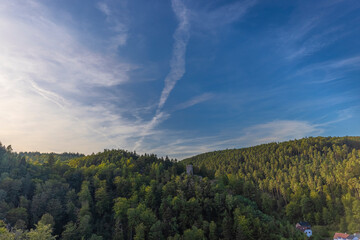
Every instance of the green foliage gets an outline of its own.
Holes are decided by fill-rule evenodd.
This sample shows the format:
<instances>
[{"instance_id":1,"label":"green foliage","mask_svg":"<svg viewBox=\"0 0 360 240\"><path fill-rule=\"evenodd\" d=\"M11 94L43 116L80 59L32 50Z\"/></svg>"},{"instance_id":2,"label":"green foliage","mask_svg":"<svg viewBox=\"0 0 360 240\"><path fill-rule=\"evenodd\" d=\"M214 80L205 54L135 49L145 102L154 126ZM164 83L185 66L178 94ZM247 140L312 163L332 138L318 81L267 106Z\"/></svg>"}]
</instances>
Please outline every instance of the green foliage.
<instances>
[{"instance_id":1,"label":"green foliage","mask_svg":"<svg viewBox=\"0 0 360 240\"><path fill-rule=\"evenodd\" d=\"M145 225L142 223L141 223L135 227L135 233L134 240L145 240Z\"/></svg>"},{"instance_id":2,"label":"green foliage","mask_svg":"<svg viewBox=\"0 0 360 240\"><path fill-rule=\"evenodd\" d=\"M231 190L256 202L263 212L273 215L277 215L282 218L286 218L293 223L304 219L314 225L331 225L342 231L358 232L360 224L360 186L359 182L360 176L360 137L341 137L331 138L319 137L315 138L311 137L282 143L271 143L249 148L218 151L199 155L183 161L185 165L191 163L195 165L195 170L205 166L208 172L212 172L216 176L225 184L229 183ZM229 206L230 202L225 205Z\"/></svg>"},{"instance_id":3,"label":"green foliage","mask_svg":"<svg viewBox=\"0 0 360 240\"><path fill-rule=\"evenodd\" d=\"M185 230L183 237L183 240L205 240L204 234L203 230L199 229L195 226L192 227L194 228Z\"/></svg>"},{"instance_id":4,"label":"green foliage","mask_svg":"<svg viewBox=\"0 0 360 240\"><path fill-rule=\"evenodd\" d=\"M0 144L0 218L7 221L0 224L0 238L15 239L16 235L35 239L55 239L55 234L60 239L111 239L115 240L132 239L273 239L303 239L304 235L294 229L294 222L301 220L306 220L313 224L334 226L345 231L360 231L360 187L358 183L360 178L360 138L309 138L282 143L273 143L245 149L218 151L197 156L183 162L168 159L158 158L154 155L143 155L121 150L105 150L104 152L87 156L73 155L14 153L11 149ZM194 176L185 175L185 165L191 161L194 165ZM326 236L325 232L316 237Z\"/></svg>"},{"instance_id":5,"label":"green foliage","mask_svg":"<svg viewBox=\"0 0 360 240\"><path fill-rule=\"evenodd\" d=\"M54 227L55 224L54 219L49 213L45 213L41 218L39 222L40 223L43 225L51 225L49 226Z\"/></svg>"},{"instance_id":6,"label":"green foliage","mask_svg":"<svg viewBox=\"0 0 360 240\"><path fill-rule=\"evenodd\" d=\"M209 227L209 240L213 240L217 239L217 227L215 222L213 221L211 221Z\"/></svg>"},{"instance_id":7,"label":"green foliage","mask_svg":"<svg viewBox=\"0 0 360 240\"><path fill-rule=\"evenodd\" d=\"M27 211L25 208L19 207L18 208L14 208L8 211L6 215L6 218L9 223L13 225L15 225L18 220L23 220L25 224L26 224L28 220L28 216Z\"/></svg>"},{"instance_id":8,"label":"green foliage","mask_svg":"<svg viewBox=\"0 0 360 240\"><path fill-rule=\"evenodd\" d=\"M61 235L61 239L64 240L74 240L79 239L79 236L77 234L77 226L73 222L69 222L64 226L64 230Z\"/></svg>"},{"instance_id":9,"label":"green foliage","mask_svg":"<svg viewBox=\"0 0 360 240\"><path fill-rule=\"evenodd\" d=\"M90 236L92 231L92 227L91 220L89 215L87 215L80 217L79 220L78 232L80 235L81 236L86 238Z\"/></svg>"},{"instance_id":10,"label":"green foliage","mask_svg":"<svg viewBox=\"0 0 360 240\"><path fill-rule=\"evenodd\" d=\"M115 218L121 220L123 220L126 216L127 211L130 206L130 204L129 200L125 198L120 197L113 200L115 201L113 209L114 209L115 214Z\"/></svg>"},{"instance_id":11,"label":"green foliage","mask_svg":"<svg viewBox=\"0 0 360 240\"><path fill-rule=\"evenodd\" d=\"M164 239L164 237L162 231L163 225L161 221L159 220L158 219L151 227L149 233L149 240L160 240Z\"/></svg>"},{"instance_id":12,"label":"green foliage","mask_svg":"<svg viewBox=\"0 0 360 240\"><path fill-rule=\"evenodd\" d=\"M234 226L236 239L242 240L243 239L254 239L253 237L253 233L255 229L251 226L251 222L250 220L245 217L247 216L242 215L240 209L238 208L236 208L234 212Z\"/></svg>"},{"instance_id":13,"label":"green foliage","mask_svg":"<svg viewBox=\"0 0 360 240\"><path fill-rule=\"evenodd\" d=\"M97 234L92 234L90 238L88 239L91 240L103 240L103 237L101 236L95 235Z\"/></svg>"},{"instance_id":14,"label":"green foliage","mask_svg":"<svg viewBox=\"0 0 360 240\"><path fill-rule=\"evenodd\" d=\"M56 240L56 236L52 236L52 230L51 225L45 225L40 222L36 225L36 229L31 229L30 232L27 233L26 236L28 239L29 240Z\"/></svg>"},{"instance_id":15,"label":"green foliage","mask_svg":"<svg viewBox=\"0 0 360 240\"><path fill-rule=\"evenodd\" d=\"M72 159L81 157L85 156L83 154L75 153L64 153L60 154L52 153L29 152L20 152L18 155L25 158L25 160L33 163L40 164L48 163L49 166L54 165L55 161L59 161L63 162Z\"/></svg>"},{"instance_id":16,"label":"green foliage","mask_svg":"<svg viewBox=\"0 0 360 240\"><path fill-rule=\"evenodd\" d=\"M15 240L15 234L10 232L4 231L3 233L0 229L0 240Z\"/></svg>"}]
</instances>

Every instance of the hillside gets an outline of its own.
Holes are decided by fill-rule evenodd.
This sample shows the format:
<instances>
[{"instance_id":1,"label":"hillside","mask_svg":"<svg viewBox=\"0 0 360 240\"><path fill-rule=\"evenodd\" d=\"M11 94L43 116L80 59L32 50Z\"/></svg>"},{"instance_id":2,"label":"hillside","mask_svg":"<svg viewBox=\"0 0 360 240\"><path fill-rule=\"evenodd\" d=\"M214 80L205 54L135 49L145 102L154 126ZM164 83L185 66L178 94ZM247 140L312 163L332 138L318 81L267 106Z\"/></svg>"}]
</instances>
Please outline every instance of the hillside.
<instances>
[{"instance_id":1,"label":"hillside","mask_svg":"<svg viewBox=\"0 0 360 240\"><path fill-rule=\"evenodd\" d=\"M278 217L270 208L263 212L264 206L251 200L257 194L256 189L243 183L241 179L222 176L214 179L211 173L203 171L202 176L191 176L186 174L184 164L174 160L159 158L154 155L142 155L122 150L110 150L65 161L54 161L52 154L42 165L41 162L26 161L25 156L12 152L11 147L0 146L0 239L56 239L73 240L88 239L92 240L109 239L228 239L303 239L303 235L285 220Z\"/></svg>"},{"instance_id":2,"label":"hillside","mask_svg":"<svg viewBox=\"0 0 360 240\"><path fill-rule=\"evenodd\" d=\"M314 137L285 142L265 144L249 148L218 151L201 154L184 160L185 164L194 164L199 172L207 171L217 177L227 174L227 179L241 179L244 185L250 185L257 196L250 198L262 206L263 212L279 212L280 217L286 218L294 223L300 220L305 220L315 225L326 226L332 229L344 232L360 232L360 226L360 143L360 137Z\"/></svg>"},{"instance_id":3,"label":"hillside","mask_svg":"<svg viewBox=\"0 0 360 240\"><path fill-rule=\"evenodd\" d=\"M67 153L67 152L59 154L57 153L49 153L31 152L20 152L19 155L21 157L25 157L26 162L27 161L30 161L34 163L38 163L42 164L50 160L55 162L58 161L66 161L75 158L77 158L85 156L84 154L74 153Z\"/></svg>"}]
</instances>

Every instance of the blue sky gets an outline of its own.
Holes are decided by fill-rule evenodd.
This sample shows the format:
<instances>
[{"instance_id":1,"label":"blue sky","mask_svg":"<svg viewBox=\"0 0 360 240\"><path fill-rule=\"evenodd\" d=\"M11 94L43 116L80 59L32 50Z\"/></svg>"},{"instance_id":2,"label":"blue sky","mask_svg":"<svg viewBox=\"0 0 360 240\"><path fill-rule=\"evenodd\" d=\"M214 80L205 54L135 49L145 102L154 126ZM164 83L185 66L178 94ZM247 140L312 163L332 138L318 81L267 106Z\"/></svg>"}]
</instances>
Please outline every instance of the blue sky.
<instances>
[{"instance_id":1,"label":"blue sky","mask_svg":"<svg viewBox=\"0 0 360 240\"><path fill-rule=\"evenodd\" d=\"M0 109L0 140L6 145L11 144L16 151L69 152L91 153L101 151L105 148L116 148L166 155L180 159L200 153L220 149L244 147L274 141L281 141L309 136L333 136L360 135L360 23L360 2L353 0L295 1L264 1L152 0L78 0L3 0L0 9Z\"/></svg>"}]
</instances>

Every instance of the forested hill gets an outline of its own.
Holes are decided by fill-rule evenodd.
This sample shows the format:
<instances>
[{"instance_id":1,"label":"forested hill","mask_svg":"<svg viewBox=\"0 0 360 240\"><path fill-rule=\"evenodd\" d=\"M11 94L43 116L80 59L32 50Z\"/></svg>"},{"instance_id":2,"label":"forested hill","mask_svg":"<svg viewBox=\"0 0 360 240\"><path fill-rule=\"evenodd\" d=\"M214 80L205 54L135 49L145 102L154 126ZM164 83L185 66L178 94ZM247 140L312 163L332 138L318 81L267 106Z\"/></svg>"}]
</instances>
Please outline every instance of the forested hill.
<instances>
[{"instance_id":1,"label":"forested hill","mask_svg":"<svg viewBox=\"0 0 360 240\"><path fill-rule=\"evenodd\" d=\"M34 163L38 163L42 164L49 161L50 159L50 163L52 161L56 162L57 161L66 161L75 158L77 158L85 156L84 154L76 153L67 153L67 152L59 154L57 153L49 153L31 152L20 152L19 155L20 157L24 157L26 161L30 161Z\"/></svg>"},{"instance_id":2,"label":"forested hill","mask_svg":"<svg viewBox=\"0 0 360 240\"><path fill-rule=\"evenodd\" d=\"M209 171L216 176L227 174L228 178L235 178L242 179L245 184L249 184L259 192L264 203L269 202L265 212L277 211L293 223L300 220L305 220L317 225L326 225L335 230L346 232L360 232L360 137L312 137L280 143L270 143L248 148L226 150L206 153L184 160L187 164L192 163L202 171ZM266 200L269 195L272 201Z\"/></svg>"},{"instance_id":3,"label":"forested hill","mask_svg":"<svg viewBox=\"0 0 360 240\"><path fill-rule=\"evenodd\" d=\"M121 150L106 150L100 153L64 161L54 161L53 154L42 164L27 160L21 154L13 153L11 147L6 147L0 144L0 240L25 239L31 240L46 239L83 240L128 239L170 240L235 239L303 239L303 234L298 231L285 219L279 218L274 210L259 202L251 201L260 197L256 188L243 183L242 179L223 176L214 179L205 169L201 176L186 175L184 163L173 160L160 158L153 155L141 155Z\"/></svg>"}]
</instances>

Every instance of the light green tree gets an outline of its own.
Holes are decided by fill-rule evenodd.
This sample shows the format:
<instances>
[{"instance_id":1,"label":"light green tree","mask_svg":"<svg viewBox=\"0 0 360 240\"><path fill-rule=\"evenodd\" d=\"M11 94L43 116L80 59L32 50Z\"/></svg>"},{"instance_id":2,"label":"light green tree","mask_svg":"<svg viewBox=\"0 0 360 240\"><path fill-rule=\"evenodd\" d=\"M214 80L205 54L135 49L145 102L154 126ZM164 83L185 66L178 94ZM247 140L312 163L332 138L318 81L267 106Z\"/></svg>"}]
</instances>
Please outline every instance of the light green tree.
<instances>
[{"instance_id":1,"label":"light green tree","mask_svg":"<svg viewBox=\"0 0 360 240\"><path fill-rule=\"evenodd\" d=\"M52 228L50 224L46 225L44 225L44 224L40 222L34 226L36 226L36 229L31 229L26 235L28 239L29 240L56 240L56 236L52 236Z\"/></svg>"},{"instance_id":2,"label":"light green tree","mask_svg":"<svg viewBox=\"0 0 360 240\"><path fill-rule=\"evenodd\" d=\"M135 227L135 233L134 240L145 240L145 225L142 223L141 223Z\"/></svg>"}]
</instances>

